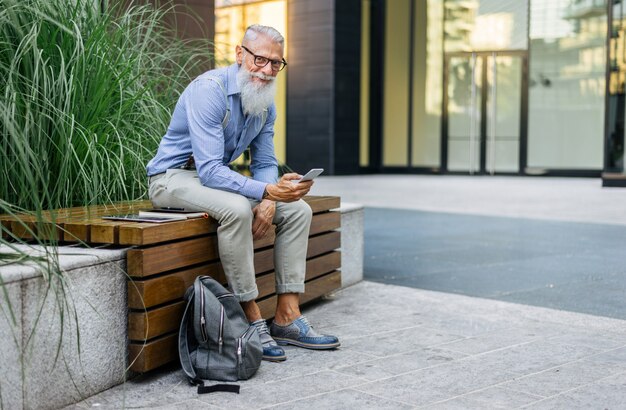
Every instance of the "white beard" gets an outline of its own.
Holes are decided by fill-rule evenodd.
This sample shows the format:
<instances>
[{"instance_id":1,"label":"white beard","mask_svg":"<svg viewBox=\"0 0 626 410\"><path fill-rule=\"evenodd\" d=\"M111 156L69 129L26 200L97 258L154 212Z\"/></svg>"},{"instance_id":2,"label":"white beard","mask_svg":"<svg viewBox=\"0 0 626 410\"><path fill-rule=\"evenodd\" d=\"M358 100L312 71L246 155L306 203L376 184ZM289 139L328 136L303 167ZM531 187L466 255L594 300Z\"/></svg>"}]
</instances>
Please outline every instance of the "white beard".
<instances>
[{"instance_id":1,"label":"white beard","mask_svg":"<svg viewBox=\"0 0 626 410\"><path fill-rule=\"evenodd\" d=\"M264 110L268 109L274 101L276 90L276 84L275 77L267 76L263 74L250 72L245 67L241 66L236 77L240 90L243 111L245 115L260 116ZM271 81L266 84L262 84L253 82L252 77L257 77Z\"/></svg>"}]
</instances>

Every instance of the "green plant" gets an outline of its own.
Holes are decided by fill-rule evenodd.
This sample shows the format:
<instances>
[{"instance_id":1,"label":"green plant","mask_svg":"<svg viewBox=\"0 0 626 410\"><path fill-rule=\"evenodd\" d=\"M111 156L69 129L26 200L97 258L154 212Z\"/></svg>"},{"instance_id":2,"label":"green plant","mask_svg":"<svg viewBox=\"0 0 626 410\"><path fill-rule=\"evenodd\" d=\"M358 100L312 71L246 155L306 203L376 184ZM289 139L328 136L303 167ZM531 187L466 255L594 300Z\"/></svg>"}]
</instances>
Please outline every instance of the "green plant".
<instances>
[{"instance_id":1,"label":"green plant","mask_svg":"<svg viewBox=\"0 0 626 410\"><path fill-rule=\"evenodd\" d=\"M209 46L207 41L182 41L162 24L167 9L156 9L148 5L113 9L103 14L92 0L0 0L0 74L2 93L0 99L2 175L0 198L17 210L50 209L139 198L145 194L145 166L167 126L172 108L181 90L188 82L191 75L199 73L208 60Z\"/></svg>"},{"instance_id":2,"label":"green plant","mask_svg":"<svg viewBox=\"0 0 626 410\"><path fill-rule=\"evenodd\" d=\"M0 0L0 214L28 214L37 223L56 218L56 214L45 215L46 210L82 205L103 204L144 197L146 193L145 165L154 153L167 126L177 97L192 77L209 68L211 46L208 40L182 40L175 35L175 28L165 25L166 15L173 12L173 6L157 7L149 5L122 6L123 2L104 11L100 0ZM2 226L0 245L0 269L8 264L29 262L39 264L49 284L63 283L55 247L44 247L45 256L34 257ZM59 306L71 307L66 291L55 288ZM54 241L44 241L34 228L34 243L54 245ZM11 307L5 317L12 318Z\"/></svg>"}]
</instances>

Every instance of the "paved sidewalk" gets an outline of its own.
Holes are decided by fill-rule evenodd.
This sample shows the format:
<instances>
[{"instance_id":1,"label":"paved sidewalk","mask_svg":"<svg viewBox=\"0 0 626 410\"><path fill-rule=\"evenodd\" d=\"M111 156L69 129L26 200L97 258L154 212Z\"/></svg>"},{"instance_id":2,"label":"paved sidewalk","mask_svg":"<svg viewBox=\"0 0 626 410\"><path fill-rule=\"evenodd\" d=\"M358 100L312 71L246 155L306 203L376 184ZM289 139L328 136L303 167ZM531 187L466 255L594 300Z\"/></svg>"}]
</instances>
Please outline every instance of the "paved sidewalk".
<instances>
[{"instance_id":1,"label":"paved sidewalk","mask_svg":"<svg viewBox=\"0 0 626 410\"><path fill-rule=\"evenodd\" d=\"M602 188L600 178L508 177L492 176L386 175L360 175L356 176L342 176L318 177L311 191L313 195L340 195L343 201L359 203L369 207L396 208L438 212L446 212L467 214L600 223L626 225L626 188Z\"/></svg>"},{"instance_id":2,"label":"paved sidewalk","mask_svg":"<svg viewBox=\"0 0 626 410\"><path fill-rule=\"evenodd\" d=\"M288 409L396 409L423 407L432 409L505 408L555 409L621 409L626 404L626 322L593 316L369 282L363 282L338 292L304 312L319 329L338 335L343 343L339 350L327 352L318 352L296 348L287 348L288 360L283 363L264 363L254 379L241 382L241 394L219 393L198 396L184 380L181 371L171 369L141 377L91 398L71 408L237 409L271 408Z\"/></svg>"},{"instance_id":3,"label":"paved sidewalk","mask_svg":"<svg viewBox=\"0 0 626 410\"><path fill-rule=\"evenodd\" d=\"M221 393L198 396L175 366L142 376L68 408L254 409L258 408L301 409L402 409L406 408L461 409L525 408L536 409L626 409L626 321L565 311L365 281L336 293L304 310L318 330L338 335L343 343L340 349L326 353L294 348L287 348L288 360L283 363L264 363L255 378L241 383L241 395ZM367 206L558 221L573 221L626 226L626 189L602 189L599 179L473 177L448 176L375 175L319 178L311 194L341 195L343 201L362 203Z\"/></svg>"}]
</instances>

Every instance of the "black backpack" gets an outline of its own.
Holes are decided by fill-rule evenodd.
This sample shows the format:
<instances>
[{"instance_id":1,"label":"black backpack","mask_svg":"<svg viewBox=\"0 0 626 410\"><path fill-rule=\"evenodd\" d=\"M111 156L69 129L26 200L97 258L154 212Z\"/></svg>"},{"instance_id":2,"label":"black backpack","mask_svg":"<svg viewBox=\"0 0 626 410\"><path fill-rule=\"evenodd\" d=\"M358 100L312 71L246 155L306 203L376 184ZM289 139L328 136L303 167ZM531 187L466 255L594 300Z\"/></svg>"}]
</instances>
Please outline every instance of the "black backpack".
<instances>
[{"instance_id":1,"label":"black backpack","mask_svg":"<svg viewBox=\"0 0 626 410\"><path fill-rule=\"evenodd\" d=\"M203 379L230 381L244 380L253 376L260 366L262 355L262 348L256 327L250 325L239 303L234 296L215 280L208 276L199 276L186 292L185 297L187 303L181 323L179 337L179 355L182 368L190 383L198 386L198 394L222 391L239 392L239 386L222 384L204 387Z\"/></svg>"}]
</instances>

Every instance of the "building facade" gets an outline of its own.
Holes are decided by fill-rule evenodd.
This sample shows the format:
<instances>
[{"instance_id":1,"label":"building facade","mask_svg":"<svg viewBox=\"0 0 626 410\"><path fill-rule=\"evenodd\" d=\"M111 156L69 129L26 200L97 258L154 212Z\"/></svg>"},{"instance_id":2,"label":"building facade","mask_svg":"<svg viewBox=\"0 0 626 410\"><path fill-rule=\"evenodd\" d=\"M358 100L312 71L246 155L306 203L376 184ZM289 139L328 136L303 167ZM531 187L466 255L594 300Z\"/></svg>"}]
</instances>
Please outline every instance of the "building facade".
<instances>
[{"instance_id":1,"label":"building facade","mask_svg":"<svg viewBox=\"0 0 626 410\"><path fill-rule=\"evenodd\" d=\"M623 28L623 4L618 0L265 0L255 1L215 0L215 37L217 64L232 61L234 46L249 23L272 24L284 33L287 41L286 56L289 65L283 73L277 101L280 118L276 137L279 159L300 172L313 167L323 167L331 174L382 173L441 173L487 175L551 175L604 177L606 185L619 185L624 179L623 149L624 133L624 77L626 33Z\"/></svg>"}]
</instances>

